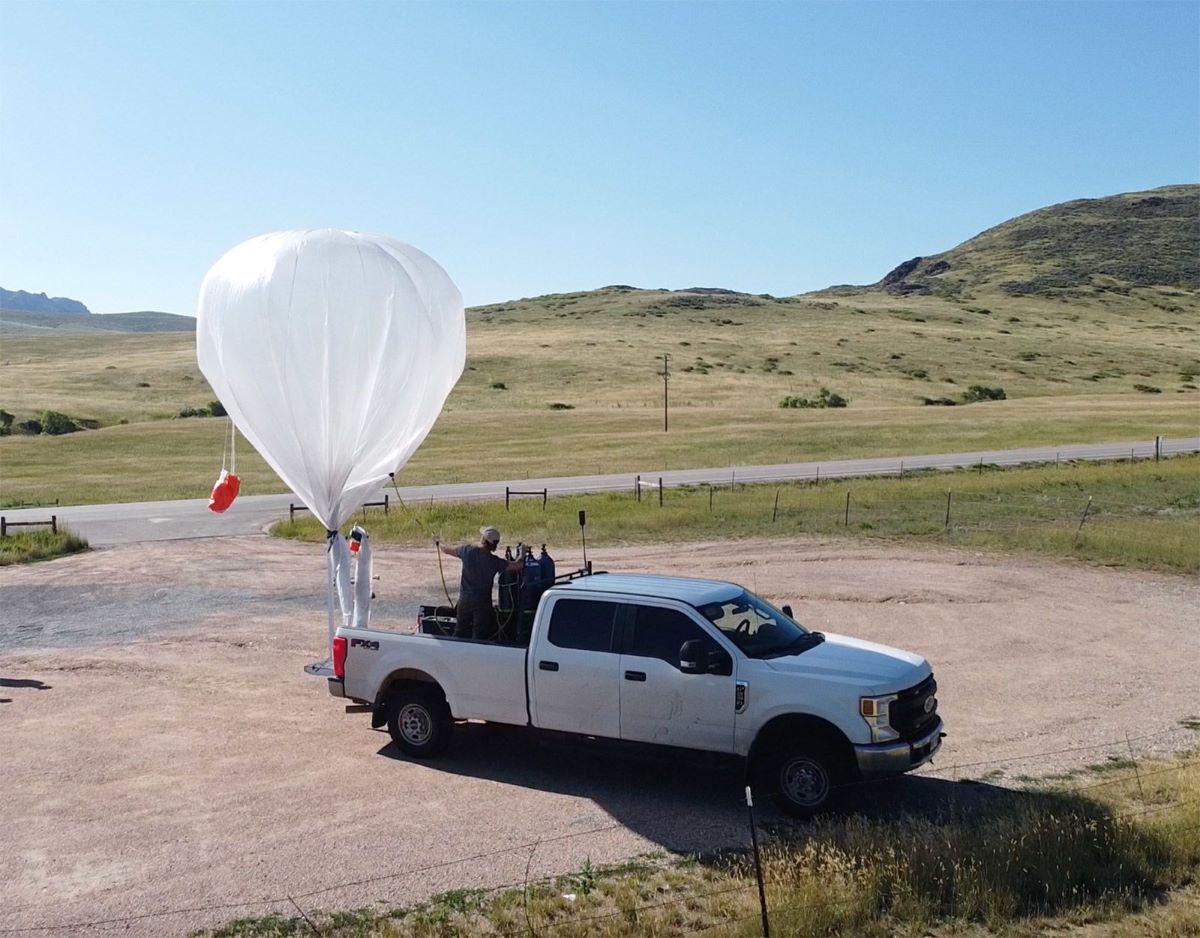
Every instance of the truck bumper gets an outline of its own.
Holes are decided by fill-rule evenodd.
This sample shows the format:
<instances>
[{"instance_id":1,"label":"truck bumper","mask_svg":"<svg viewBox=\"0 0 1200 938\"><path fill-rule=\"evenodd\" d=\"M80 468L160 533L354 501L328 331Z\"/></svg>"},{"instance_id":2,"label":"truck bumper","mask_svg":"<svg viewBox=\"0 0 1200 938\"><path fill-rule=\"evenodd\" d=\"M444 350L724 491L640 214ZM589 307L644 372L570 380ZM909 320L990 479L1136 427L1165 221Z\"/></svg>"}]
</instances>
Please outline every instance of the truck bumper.
<instances>
[{"instance_id":1,"label":"truck bumper","mask_svg":"<svg viewBox=\"0 0 1200 938\"><path fill-rule=\"evenodd\" d=\"M932 731L916 741L854 746L859 773L864 777L873 777L903 773L911 770L930 760L941 747L944 723L939 719Z\"/></svg>"},{"instance_id":2,"label":"truck bumper","mask_svg":"<svg viewBox=\"0 0 1200 938\"><path fill-rule=\"evenodd\" d=\"M344 680L335 676L331 661L326 660L321 662L314 662L304 667L305 673L315 677L323 677L327 679L329 693L334 697L345 698Z\"/></svg>"}]
</instances>

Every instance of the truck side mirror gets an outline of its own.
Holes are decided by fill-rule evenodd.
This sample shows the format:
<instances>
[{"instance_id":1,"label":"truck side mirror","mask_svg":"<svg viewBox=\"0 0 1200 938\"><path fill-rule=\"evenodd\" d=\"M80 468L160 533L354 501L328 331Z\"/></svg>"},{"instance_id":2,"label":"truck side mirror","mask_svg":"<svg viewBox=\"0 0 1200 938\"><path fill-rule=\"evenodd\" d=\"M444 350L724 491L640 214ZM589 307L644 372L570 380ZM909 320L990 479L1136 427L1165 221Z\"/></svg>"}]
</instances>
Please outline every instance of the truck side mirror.
<instances>
[{"instance_id":1,"label":"truck side mirror","mask_svg":"<svg viewBox=\"0 0 1200 938\"><path fill-rule=\"evenodd\" d=\"M680 670L686 674L695 674L704 673L709 651L712 645L701 638L684 642L680 650Z\"/></svg>"},{"instance_id":2,"label":"truck side mirror","mask_svg":"<svg viewBox=\"0 0 1200 938\"><path fill-rule=\"evenodd\" d=\"M794 620L794 614L790 605L783 605L782 610L787 617Z\"/></svg>"},{"instance_id":3,"label":"truck side mirror","mask_svg":"<svg viewBox=\"0 0 1200 938\"><path fill-rule=\"evenodd\" d=\"M707 639L694 639L684 643L680 650L680 671L686 674L700 674L709 673L721 675L732 675L732 658L712 641Z\"/></svg>"}]
</instances>

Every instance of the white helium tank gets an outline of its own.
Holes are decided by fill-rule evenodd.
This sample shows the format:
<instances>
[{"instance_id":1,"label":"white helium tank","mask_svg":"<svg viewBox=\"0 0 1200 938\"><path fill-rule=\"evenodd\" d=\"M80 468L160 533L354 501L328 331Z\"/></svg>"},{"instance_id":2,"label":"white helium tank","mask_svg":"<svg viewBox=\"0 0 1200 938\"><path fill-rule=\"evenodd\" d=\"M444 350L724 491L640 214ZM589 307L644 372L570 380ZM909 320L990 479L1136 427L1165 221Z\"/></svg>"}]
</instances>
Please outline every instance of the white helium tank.
<instances>
[{"instance_id":1,"label":"white helium tank","mask_svg":"<svg viewBox=\"0 0 1200 938\"><path fill-rule=\"evenodd\" d=\"M241 432L327 529L335 532L362 502L411 457L433 425L465 365L465 317L461 294L444 270L428 256L406 243L387 237L332 229L282 231L253 238L231 249L209 270L201 286L197 310L197 354L199 367Z\"/></svg>"}]
</instances>

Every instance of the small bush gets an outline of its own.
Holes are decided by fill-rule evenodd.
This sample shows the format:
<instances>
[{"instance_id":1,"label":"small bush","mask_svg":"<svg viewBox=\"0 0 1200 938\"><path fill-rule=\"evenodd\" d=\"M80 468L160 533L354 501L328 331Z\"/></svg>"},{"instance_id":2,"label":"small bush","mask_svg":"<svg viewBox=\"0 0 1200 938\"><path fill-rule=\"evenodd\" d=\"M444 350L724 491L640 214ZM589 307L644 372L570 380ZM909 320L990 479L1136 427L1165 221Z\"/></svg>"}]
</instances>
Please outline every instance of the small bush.
<instances>
[{"instance_id":1,"label":"small bush","mask_svg":"<svg viewBox=\"0 0 1200 938\"><path fill-rule=\"evenodd\" d=\"M20 422L17 426L19 430L29 434L37 435L42 433L42 425L40 421L35 418Z\"/></svg>"},{"instance_id":2,"label":"small bush","mask_svg":"<svg viewBox=\"0 0 1200 938\"><path fill-rule=\"evenodd\" d=\"M497 381L490 384L491 389L500 390L507 390L507 386L505 382Z\"/></svg>"},{"instance_id":3,"label":"small bush","mask_svg":"<svg viewBox=\"0 0 1200 938\"><path fill-rule=\"evenodd\" d=\"M548 405L550 410L569 410L574 409L574 405L560 402L553 402Z\"/></svg>"},{"instance_id":4,"label":"small bush","mask_svg":"<svg viewBox=\"0 0 1200 938\"><path fill-rule=\"evenodd\" d=\"M14 415L4 410L0 409L0 436L6 436L11 434L14 419Z\"/></svg>"},{"instance_id":5,"label":"small bush","mask_svg":"<svg viewBox=\"0 0 1200 938\"><path fill-rule=\"evenodd\" d=\"M948 397L934 398L924 397L922 400L924 406L956 406L958 402L953 399Z\"/></svg>"},{"instance_id":6,"label":"small bush","mask_svg":"<svg viewBox=\"0 0 1200 938\"><path fill-rule=\"evenodd\" d=\"M218 400L209 402L208 409L210 415L216 417L222 417L227 416L227 412L223 404Z\"/></svg>"},{"instance_id":7,"label":"small bush","mask_svg":"<svg viewBox=\"0 0 1200 938\"><path fill-rule=\"evenodd\" d=\"M845 408L850 400L835 392L831 392L827 387L822 387L816 398L810 399L798 396L792 396L784 397L779 403L779 408L817 409L832 408Z\"/></svg>"},{"instance_id":8,"label":"small bush","mask_svg":"<svg viewBox=\"0 0 1200 938\"><path fill-rule=\"evenodd\" d=\"M143 381L139 381L141 382L137 382L136 387L143 388L148 388L151 386L149 382Z\"/></svg>"},{"instance_id":9,"label":"small bush","mask_svg":"<svg viewBox=\"0 0 1200 938\"><path fill-rule=\"evenodd\" d=\"M1139 383L1134 385L1134 389L1141 392L1145 393L1158 394L1162 393L1162 389L1158 387Z\"/></svg>"},{"instance_id":10,"label":"small bush","mask_svg":"<svg viewBox=\"0 0 1200 938\"><path fill-rule=\"evenodd\" d=\"M967 403L998 400L1005 400L1007 396L1003 388L991 388L980 385L971 385L968 390L963 395L963 400Z\"/></svg>"},{"instance_id":11,"label":"small bush","mask_svg":"<svg viewBox=\"0 0 1200 938\"><path fill-rule=\"evenodd\" d=\"M47 410L42 413L40 417L42 432L48 435L62 435L78 431L80 427L72 418L60 412Z\"/></svg>"}]
</instances>

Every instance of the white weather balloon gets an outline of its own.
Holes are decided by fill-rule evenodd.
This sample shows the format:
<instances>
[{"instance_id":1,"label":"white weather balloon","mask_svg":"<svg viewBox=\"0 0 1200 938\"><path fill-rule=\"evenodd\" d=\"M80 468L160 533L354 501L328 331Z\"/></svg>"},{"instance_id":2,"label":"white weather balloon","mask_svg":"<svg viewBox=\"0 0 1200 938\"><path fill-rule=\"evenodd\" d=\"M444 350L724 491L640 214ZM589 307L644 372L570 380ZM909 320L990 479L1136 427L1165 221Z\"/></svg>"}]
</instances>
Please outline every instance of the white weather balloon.
<instances>
[{"instance_id":1,"label":"white weather balloon","mask_svg":"<svg viewBox=\"0 0 1200 938\"><path fill-rule=\"evenodd\" d=\"M404 464L428 434L465 364L465 320L462 296L442 267L418 249L392 238L331 229L276 232L251 239L229 250L209 271L201 286L197 312L197 353L200 369L243 434L328 530L337 530L389 474Z\"/></svg>"}]
</instances>

